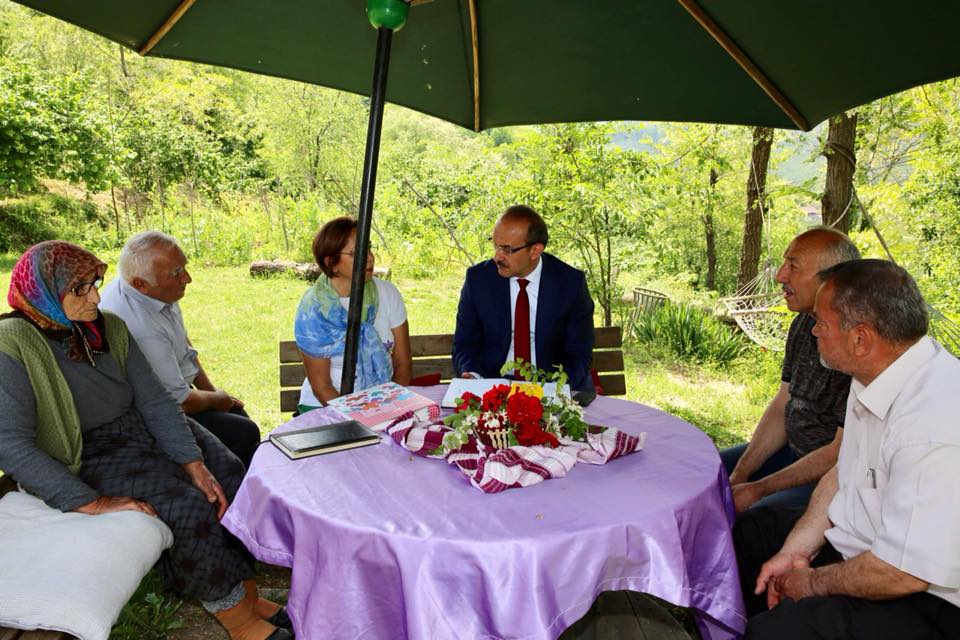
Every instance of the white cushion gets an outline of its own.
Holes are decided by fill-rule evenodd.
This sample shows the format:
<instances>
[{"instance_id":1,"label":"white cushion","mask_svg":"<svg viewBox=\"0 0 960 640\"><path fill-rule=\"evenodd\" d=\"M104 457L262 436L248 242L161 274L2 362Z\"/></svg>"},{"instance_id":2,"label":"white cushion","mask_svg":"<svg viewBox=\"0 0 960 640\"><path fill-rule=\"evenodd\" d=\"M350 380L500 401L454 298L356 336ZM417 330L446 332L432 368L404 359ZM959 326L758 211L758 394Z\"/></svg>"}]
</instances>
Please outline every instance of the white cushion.
<instances>
[{"instance_id":1,"label":"white cushion","mask_svg":"<svg viewBox=\"0 0 960 640\"><path fill-rule=\"evenodd\" d=\"M144 576L173 541L171 530L159 519L142 513L129 511L92 516L78 513L64 513L50 507L37 498L22 492L10 492L0 500L0 626L24 629L46 629L66 632L83 640L107 640L112 626Z\"/></svg>"}]
</instances>

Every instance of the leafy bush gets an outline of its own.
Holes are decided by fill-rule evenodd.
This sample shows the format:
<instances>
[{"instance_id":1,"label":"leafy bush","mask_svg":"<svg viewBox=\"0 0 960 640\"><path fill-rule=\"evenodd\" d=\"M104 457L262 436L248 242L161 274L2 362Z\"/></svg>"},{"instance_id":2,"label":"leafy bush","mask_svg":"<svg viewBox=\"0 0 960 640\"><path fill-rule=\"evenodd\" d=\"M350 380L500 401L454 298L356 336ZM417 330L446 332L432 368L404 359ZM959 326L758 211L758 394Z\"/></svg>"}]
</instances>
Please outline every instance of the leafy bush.
<instances>
[{"instance_id":1,"label":"leafy bush","mask_svg":"<svg viewBox=\"0 0 960 640\"><path fill-rule=\"evenodd\" d=\"M642 342L652 343L667 348L680 358L698 363L713 363L725 368L746 353L748 345L743 339L721 323L693 306L672 304L667 304L652 312L641 315L635 327L635 336Z\"/></svg>"},{"instance_id":2,"label":"leafy bush","mask_svg":"<svg viewBox=\"0 0 960 640\"><path fill-rule=\"evenodd\" d=\"M102 247L106 243L112 242L106 230L107 223L94 203L47 193L16 199L0 201L0 251L19 253L37 242L54 239L68 240L82 245L91 250Z\"/></svg>"},{"instance_id":3,"label":"leafy bush","mask_svg":"<svg viewBox=\"0 0 960 640\"><path fill-rule=\"evenodd\" d=\"M164 640L167 636L168 632L183 627L183 622L177 614L182 605L182 601L172 594L164 585L155 570L151 570L144 578L131 599L121 612L117 622L111 630L110 640Z\"/></svg>"}]
</instances>

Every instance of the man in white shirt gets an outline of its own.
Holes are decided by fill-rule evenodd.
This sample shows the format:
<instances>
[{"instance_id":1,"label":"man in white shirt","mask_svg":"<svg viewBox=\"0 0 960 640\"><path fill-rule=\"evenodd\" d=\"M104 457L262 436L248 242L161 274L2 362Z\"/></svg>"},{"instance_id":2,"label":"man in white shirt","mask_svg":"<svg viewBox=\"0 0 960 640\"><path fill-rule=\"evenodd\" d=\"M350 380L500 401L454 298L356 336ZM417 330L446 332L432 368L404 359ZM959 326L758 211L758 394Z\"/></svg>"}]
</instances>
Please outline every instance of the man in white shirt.
<instances>
[{"instance_id":1,"label":"man in white shirt","mask_svg":"<svg viewBox=\"0 0 960 640\"><path fill-rule=\"evenodd\" d=\"M746 638L807 639L819 638L908 639L955 638L960 634L960 506L955 491L960 460L960 428L956 415L956 402L960 394L960 362L926 334L928 326L926 306L913 279L902 268L880 259L845 262L823 271L814 309L818 348L825 365L853 376L838 464L821 480L805 513L798 519L785 506L754 509L735 526L734 537L749 614L763 609L753 598L763 596L770 610L749 620Z\"/></svg>"},{"instance_id":2,"label":"man in white shirt","mask_svg":"<svg viewBox=\"0 0 960 640\"><path fill-rule=\"evenodd\" d=\"M187 259L173 237L157 231L148 231L133 235L125 245L118 261L119 275L101 291L101 308L122 318L162 384L181 406L185 413L209 430L248 466L260 441L260 429L245 413L242 402L212 384L198 358L198 353L190 343L178 303L192 279L186 267Z\"/></svg>"}]
</instances>

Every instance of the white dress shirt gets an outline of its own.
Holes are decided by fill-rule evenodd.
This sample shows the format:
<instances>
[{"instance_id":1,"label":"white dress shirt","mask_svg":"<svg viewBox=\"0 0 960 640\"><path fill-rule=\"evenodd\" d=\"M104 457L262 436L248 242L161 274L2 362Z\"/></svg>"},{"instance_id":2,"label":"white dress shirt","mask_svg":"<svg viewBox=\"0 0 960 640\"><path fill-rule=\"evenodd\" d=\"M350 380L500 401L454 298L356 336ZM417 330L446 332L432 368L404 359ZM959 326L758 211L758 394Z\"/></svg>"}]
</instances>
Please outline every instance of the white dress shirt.
<instances>
[{"instance_id":1,"label":"white dress shirt","mask_svg":"<svg viewBox=\"0 0 960 640\"><path fill-rule=\"evenodd\" d=\"M826 532L827 539L847 560L868 550L887 563L930 584L928 591L960 607L960 500L956 494L960 483L960 424L956 407L960 394L960 361L927 336L912 346L867 386L853 379L847 405L844 434L837 465L839 488L827 511L833 527Z\"/></svg>"},{"instance_id":2,"label":"white dress shirt","mask_svg":"<svg viewBox=\"0 0 960 640\"><path fill-rule=\"evenodd\" d=\"M532 364L536 366L537 362L535 339L537 303L543 260L538 258L537 264L533 271L524 278L528 281L526 288L529 303L530 351ZM516 303L520 291L519 278L515 276L510 278L510 288L511 338L505 362L514 360L515 323Z\"/></svg>"},{"instance_id":3,"label":"white dress shirt","mask_svg":"<svg viewBox=\"0 0 960 640\"><path fill-rule=\"evenodd\" d=\"M179 303L167 303L145 296L118 275L100 292L101 298L100 308L113 313L124 320L130 333L163 385L179 403L183 403L189 395L191 386L199 371L197 360L198 352L189 343Z\"/></svg>"}]
</instances>

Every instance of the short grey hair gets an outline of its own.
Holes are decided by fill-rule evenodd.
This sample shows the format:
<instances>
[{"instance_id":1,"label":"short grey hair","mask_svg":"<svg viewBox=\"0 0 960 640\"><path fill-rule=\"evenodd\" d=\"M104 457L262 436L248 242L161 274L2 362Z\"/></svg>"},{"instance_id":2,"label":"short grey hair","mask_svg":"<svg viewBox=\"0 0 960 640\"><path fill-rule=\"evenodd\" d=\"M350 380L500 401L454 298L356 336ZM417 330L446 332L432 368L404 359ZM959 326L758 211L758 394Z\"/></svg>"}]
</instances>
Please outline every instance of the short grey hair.
<instances>
[{"instance_id":1,"label":"short grey hair","mask_svg":"<svg viewBox=\"0 0 960 640\"><path fill-rule=\"evenodd\" d=\"M839 316L841 329L846 330L861 323L871 326L883 339L896 344L913 344L928 332L929 318L926 304L915 281L905 269L889 261L876 259L863 259L840 263L820 272L820 277L824 284L831 283L834 288L834 296L831 307Z\"/></svg>"},{"instance_id":2,"label":"short grey hair","mask_svg":"<svg viewBox=\"0 0 960 640\"><path fill-rule=\"evenodd\" d=\"M816 226L800 234L796 239L812 236L824 237L822 249L819 255L820 261L819 268L823 270L843 262L861 259L861 254L850 238L844 233L829 226Z\"/></svg>"},{"instance_id":3,"label":"short grey hair","mask_svg":"<svg viewBox=\"0 0 960 640\"><path fill-rule=\"evenodd\" d=\"M154 230L140 232L129 238L122 250L118 260L118 271L121 277L130 284L134 278L139 278L155 285L155 275L153 271L154 254L159 249L165 249L179 246L175 238L165 233Z\"/></svg>"}]
</instances>

